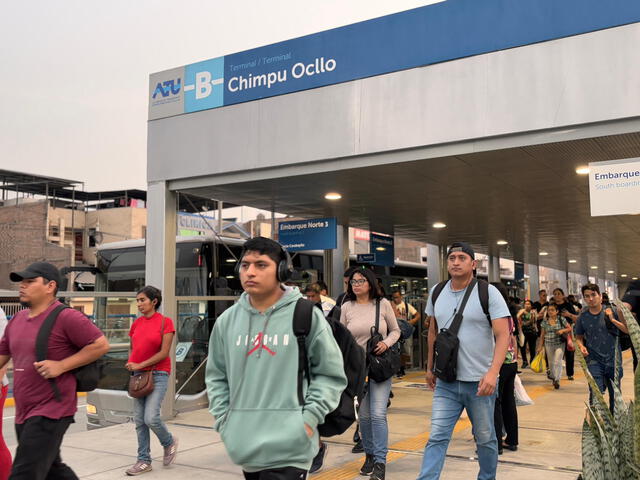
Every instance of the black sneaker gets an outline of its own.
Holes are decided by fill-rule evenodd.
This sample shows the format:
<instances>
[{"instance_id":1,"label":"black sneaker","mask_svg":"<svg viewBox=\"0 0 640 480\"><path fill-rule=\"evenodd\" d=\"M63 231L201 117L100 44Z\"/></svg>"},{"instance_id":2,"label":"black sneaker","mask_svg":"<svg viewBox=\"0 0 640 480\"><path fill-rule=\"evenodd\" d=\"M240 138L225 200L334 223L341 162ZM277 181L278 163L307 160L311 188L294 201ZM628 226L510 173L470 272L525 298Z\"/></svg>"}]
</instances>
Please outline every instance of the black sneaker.
<instances>
[{"instance_id":1,"label":"black sneaker","mask_svg":"<svg viewBox=\"0 0 640 480\"><path fill-rule=\"evenodd\" d=\"M574 379L574 377L572 376L568 376L568 380L571 381L575 380Z\"/></svg>"},{"instance_id":2,"label":"black sneaker","mask_svg":"<svg viewBox=\"0 0 640 480\"><path fill-rule=\"evenodd\" d=\"M372 474L374 470L374 459L373 455L367 454L366 453L366 458L364 463L360 470L360 474L363 475L367 475L367 476Z\"/></svg>"},{"instance_id":3,"label":"black sneaker","mask_svg":"<svg viewBox=\"0 0 640 480\"><path fill-rule=\"evenodd\" d=\"M324 442L320 442L320 446L319 450L317 454L313 459L311 467L309 471L310 474L314 473L318 471L322 468L323 464L328 448L327 444Z\"/></svg>"},{"instance_id":4,"label":"black sneaker","mask_svg":"<svg viewBox=\"0 0 640 480\"><path fill-rule=\"evenodd\" d=\"M559 389L560 387L560 385L558 381L554 381L553 384L553 385L555 389Z\"/></svg>"},{"instance_id":5,"label":"black sneaker","mask_svg":"<svg viewBox=\"0 0 640 480\"><path fill-rule=\"evenodd\" d=\"M352 453L363 453L364 451L363 445L361 440L357 442L356 443L352 449Z\"/></svg>"},{"instance_id":6,"label":"black sneaker","mask_svg":"<svg viewBox=\"0 0 640 480\"><path fill-rule=\"evenodd\" d=\"M373 472L370 477L370 480L385 480L385 475L386 465L383 463L375 463L373 467Z\"/></svg>"}]
</instances>

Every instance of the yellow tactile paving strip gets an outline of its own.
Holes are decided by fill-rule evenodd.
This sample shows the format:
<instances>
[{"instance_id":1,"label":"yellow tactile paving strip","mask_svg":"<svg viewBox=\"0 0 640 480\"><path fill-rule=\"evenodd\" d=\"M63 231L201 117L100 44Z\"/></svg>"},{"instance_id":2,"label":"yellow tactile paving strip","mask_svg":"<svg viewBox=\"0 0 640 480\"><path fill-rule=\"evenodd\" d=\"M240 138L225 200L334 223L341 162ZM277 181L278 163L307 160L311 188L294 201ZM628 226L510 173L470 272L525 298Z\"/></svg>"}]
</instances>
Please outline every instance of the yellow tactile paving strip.
<instances>
[{"instance_id":1,"label":"yellow tactile paving strip","mask_svg":"<svg viewBox=\"0 0 640 480\"><path fill-rule=\"evenodd\" d=\"M389 446L389 452L387 456L387 464L394 462L407 456L408 452L421 452L424 448L429 437L429 432L425 432L418 435L397 442ZM358 477L360 468L364 461L365 456L361 456L356 459L341 466L323 471L310 477L312 480L350 480ZM553 385L549 384L535 387L527 392L532 400L554 391ZM424 372L414 372L401 379L394 379L394 383L401 381L409 381L424 380ZM472 425L468 419L464 418L458 421L454 430L453 435L468 428ZM576 364L575 377L579 378L585 377L576 359ZM629 352L625 352L625 357L623 361L628 361L631 356ZM562 380L561 384L568 384L569 380Z\"/></svg>"}]
</instances>

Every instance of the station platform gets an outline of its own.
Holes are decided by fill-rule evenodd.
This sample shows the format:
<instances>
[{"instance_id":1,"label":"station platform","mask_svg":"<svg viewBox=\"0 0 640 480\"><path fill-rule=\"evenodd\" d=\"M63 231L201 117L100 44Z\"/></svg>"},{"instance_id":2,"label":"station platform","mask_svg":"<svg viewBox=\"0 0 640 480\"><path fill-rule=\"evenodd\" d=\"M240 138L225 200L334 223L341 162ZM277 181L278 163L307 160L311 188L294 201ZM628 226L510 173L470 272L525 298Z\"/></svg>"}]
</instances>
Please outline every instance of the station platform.
<instances>
[{"instance_id":1,"label":"station platform","mask_svg":"<svg viewBox=\"0 0 640 480\"><path fill-rule=\"evenodd\" d=\"M555 390L544 374L536 374L527 369L520 376L535 405L518 408L520 445L517 452L506 451L499 457L498 480L514 479L575 480L581 469L581 426L588 394L586 380L577 362L575 381L562 380L560 390ZM243 478L240 469L230 461L218 434L211 429L212 417L205 409L179 415L169 422L169 428L179 439L179 452L175 464L163 469L161 462L162 448L152 434L153 472L142 476L157 479L177 478L229 480ZM428 438L432 393L426 390L423 372L413 372L401 379L394 379L394 398L389 409L389 451L386 476L390 480L416 479L419 470L424 446ZM134 425L130 423L102 429L68 434L64 439L62 457L82 479L105 480L125 477L124 470L134 463L137 445ZM478 467L474 454L475 448L468 419L462 418L456 426L442 476L443 480L467 480L476 478ZM351 453L353 428L343 435L329 440L329 449L323 469L309 478L316 480L344 480L362 478L358 473L365 455ZM632 364L629 352L625 352L624 363L623 393L627 401L633 394Z\"/></svg>"}]
</instances>

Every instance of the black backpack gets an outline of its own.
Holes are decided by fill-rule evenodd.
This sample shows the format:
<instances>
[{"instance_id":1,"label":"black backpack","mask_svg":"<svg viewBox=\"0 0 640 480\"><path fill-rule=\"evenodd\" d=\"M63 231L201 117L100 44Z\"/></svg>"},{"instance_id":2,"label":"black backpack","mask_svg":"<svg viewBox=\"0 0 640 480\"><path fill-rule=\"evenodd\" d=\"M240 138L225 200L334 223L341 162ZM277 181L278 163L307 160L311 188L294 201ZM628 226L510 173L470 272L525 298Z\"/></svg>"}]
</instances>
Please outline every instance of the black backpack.
<instances>
[{"instance_id":1,"label":"black backpack","mask_svg":"<svg viewBox=\"0 0 640 480\"><path fill-rule=\"evenodd\" d=\"M341 308L335 307L326 319L343 357L344 369L348 382L346 388L342 393L337 408L326 416L323 423L317 426L321 436L330 437L344 433L356 420L356 403L362 399L366 375L365 368L365 355L363 350L357 343L349 330L339 322ZM310 331L314 304L308 300L302 298L297 301L294 313L293 322L293 330L296 336L299 350L298 379L298 397L300 405L304 405L303 386L304 376L309 383L310 377L308 360L305 341Z\"/></svg>"},{"instance_id":2,"label":"black backpack","mask_svg":"<svg viewBox=\"0 0 640 480\"><path fill-rule=\"evenodd\" d=\"M481 306L483 311L489 322L490 326L492 326L490 313L489 310L489 283L486 281L481 279L477 279L478 294ZM438 297L444 288L448 281L449 280L445 280L445 281L438 283L434 289L431 298L432 304L434 308L434 314L435 312L435 303Z\"/></svg>"},{"instance_id":3,"label":"black backpack","mask_svg":"<svg viewBox=\"0 0 640 480\"><path fill-rule=\"evenodd\" d=\"M36 361L40 362L47 359L49 337L59 314L68 307L64 305L59 305L47 316L39 330L36 340ZM72 372L76 378L76 392L88 392L96 389L99 381L99 368L96 360L91 363L78 368ZM61 401L61 396L55 378L50 378L49 382L54 393L57 401Z\"/></svg>"}]
</instances>

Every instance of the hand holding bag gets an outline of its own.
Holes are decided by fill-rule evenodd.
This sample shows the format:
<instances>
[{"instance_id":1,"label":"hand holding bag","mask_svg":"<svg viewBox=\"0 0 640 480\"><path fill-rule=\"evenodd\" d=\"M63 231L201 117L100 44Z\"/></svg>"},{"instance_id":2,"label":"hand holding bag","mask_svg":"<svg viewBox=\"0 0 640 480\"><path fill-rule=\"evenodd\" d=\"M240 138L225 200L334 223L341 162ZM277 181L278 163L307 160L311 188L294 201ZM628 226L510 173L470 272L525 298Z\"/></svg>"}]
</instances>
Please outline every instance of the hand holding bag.
<instances>
[{"instance_id":1,"label":"hand holding bag","mask_svg":"<svg viewBox=\"0 0 640 480\"><path fill-rule=\"evenodd\" d=\"M133 398L143 398L149 395L153 391L154 387L153 373L155 369L155 365L151 370L133 372L129 380L128 391L129 396ZM164 332L165 318L163 315L160 332L161 334L161 338L160 349L162 349L162 341Z\"/></svg>"},{"instance_id":2,"label":"hand holding bag","mask_svg":"<svg viewBox=\"0 0 640 480\"><path fill-rule=\"evenodd\" d=\"M383 382L390 378L399 370L401 365L400 356L400 352L397 343L390 347L380 355L376 355L374 351L379 342L383 340L382 336L379 332L380 301L376 299L376 311L375 326L371 328L371 337L367 342L367 361L369 365L368 374L370 378L377 382Z\"/></svg>"}]
</instances>

